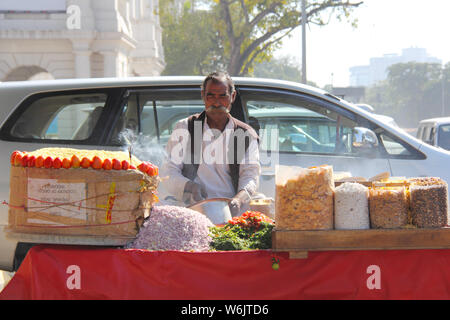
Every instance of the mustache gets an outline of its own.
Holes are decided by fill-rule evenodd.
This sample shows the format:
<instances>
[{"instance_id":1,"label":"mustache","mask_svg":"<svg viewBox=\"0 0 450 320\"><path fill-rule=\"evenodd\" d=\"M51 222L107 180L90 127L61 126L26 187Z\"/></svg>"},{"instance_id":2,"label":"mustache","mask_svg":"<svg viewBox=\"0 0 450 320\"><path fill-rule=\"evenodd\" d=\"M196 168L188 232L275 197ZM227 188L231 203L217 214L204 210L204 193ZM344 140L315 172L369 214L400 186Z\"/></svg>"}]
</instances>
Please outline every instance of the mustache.
<instances>
[{"instance_id":1,"label":"mustache","mask_svg":"<svg viewBox=\"0 0 450 320\"><path fill-rule=\"evenodd\" d=\"M215 106L216 105L212 105L208 107L207 110L208 111L212 110L217 111L222 111L228 113L229 111L225 106L221 105Z\"/></svg>"}]
</instances>

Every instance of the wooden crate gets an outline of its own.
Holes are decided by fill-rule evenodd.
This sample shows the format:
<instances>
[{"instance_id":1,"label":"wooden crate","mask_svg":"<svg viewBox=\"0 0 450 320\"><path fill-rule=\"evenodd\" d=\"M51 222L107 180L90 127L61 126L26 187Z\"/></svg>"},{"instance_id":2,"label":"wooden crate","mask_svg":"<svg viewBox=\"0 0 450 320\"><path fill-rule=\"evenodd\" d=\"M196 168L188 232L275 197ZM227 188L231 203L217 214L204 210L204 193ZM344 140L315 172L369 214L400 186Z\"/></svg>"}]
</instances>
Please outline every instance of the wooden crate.
<instances>
[{"instance_id":1,"label":"wooden crate","mask_svg":"<svg viewBox=\"0 0 450 320\"><path fill-rule=\"evenodd\" d=\"M404 249L445 249L450 248L450 228L419 228L415 229L380 229L358 230L319 230L315 231L279 230L274 229L272 232L272 250L282 252L289 252L290 258L306 258L309 251L350 250L381 250Z\"/></svg>"},{"instance_id":2,"label":"wooden crate","mask_svg":"<svg viewBox=\"0 0 450 320\"><path fill-rule=\"evenodd\" d=\"M11 167L10 174L10 206L7 232L21 234L26 233L47 235L125 237L134 238L144 218L148 216L153 202L153 189L144 191L142 186L151 186L156 188L157 184L156 178L147 176L136 170L100 170L75 168L65 169L18 167Z\"/></svg>"}]
</instances>

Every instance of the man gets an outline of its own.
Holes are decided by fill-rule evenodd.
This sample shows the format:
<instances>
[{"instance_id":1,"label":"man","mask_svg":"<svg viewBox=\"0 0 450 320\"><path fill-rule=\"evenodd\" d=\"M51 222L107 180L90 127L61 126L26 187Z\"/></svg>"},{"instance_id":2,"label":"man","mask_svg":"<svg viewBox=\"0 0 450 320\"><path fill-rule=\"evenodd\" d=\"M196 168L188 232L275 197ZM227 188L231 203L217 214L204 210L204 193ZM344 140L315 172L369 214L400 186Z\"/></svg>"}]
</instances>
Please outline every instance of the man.
<instances>
[{"instance_id":1,"label":"man","mask_svg":"<svg viewBox=\"0 0 450 320\"><path fill-rule=\"evenodd\" d=\"M186 204L191 204L204 199L220 197L232 199L229 204L233 216L239 215L246 207L251 197L257 190L261 168L259 162L258 137L253 128L231 116L230 112L236 93L232 79L226 72L213 72L205 78L202 85L201 95L205 105L205 111L179 121L176 125L166 148L168 160L161 169L168 178L164 181L165 189L178 200Z\"/></svg>"}]
</instances>

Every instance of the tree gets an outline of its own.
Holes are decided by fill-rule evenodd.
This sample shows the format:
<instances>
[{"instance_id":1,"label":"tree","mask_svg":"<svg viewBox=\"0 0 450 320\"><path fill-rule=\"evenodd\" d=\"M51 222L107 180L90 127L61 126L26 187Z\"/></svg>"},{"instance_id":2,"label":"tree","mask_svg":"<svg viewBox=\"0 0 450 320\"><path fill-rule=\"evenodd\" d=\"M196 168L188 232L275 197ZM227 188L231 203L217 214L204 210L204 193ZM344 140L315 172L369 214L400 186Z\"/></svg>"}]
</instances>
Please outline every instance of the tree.
<instances>
[{"instance_id":1,"label":"tree","mask_svg":"<svg viewBox=\"0 0 450 320\"><path fill-rule=\"evenodd\" d=\"M282 39L287 36L297 27L302 24L301 17L302 16L298 0L218 0L220 8L219 33L226 39L225 46L225 55L227 59L227 71L233 75L247 75L255 62L271 59L272 52L282 44ZM323 17L327 14L331 17L334 13L341 19L343 15L348 18L352 9L359 6L363 2L353 3L349 1L317 0L308 0L306 7L306 22L322 26L327 24Z\"/></svg>"},{"instance_id":2,"label":"tree","mask_svg":"<svg viewBox=\"0 0 450 320\"><path fill-rule=\"evenodd\" d=\"M377 112L389 115L395 118L401 126L408 127L415 127L421 119L443 116L442 109L446 110L446 105L450 100L450 64L447 64L443 70L440 64L432 63L425 63L409 62L392 65L388 70L388 76L385 81L372 87L367 89L367 102L375 107Z\"/></svg>"},{"instance_id":3,"label":"tree","mask_svg":"<svg viewBox=\"0 0 450 320\"><path fill-rule=\"evenodd\" d=\"M208 11L202 10L193 11L189 2L186 2L182 8L175 8L172 0L160 0L159 14L163 30L162 37L166 66L162 74L165 75L197 75L205 74L214 69L224 69L220 57L220 47L217 46L217 32L210 27L214 22L214 17Z\"/></svg>"},{"instance_id":4,"label":"tree","mask_svg":"<svg viewBox=\"0 0 450 320\"><path fill-rule=\"evenodd\" d=\"M289 55L278 58L273 58L268 61L263 61L255 64L254 69L253 75L256 77L265 78L271 78L290 81L299 82L301 81L301 72L299 63L295 61L294 57ZM313 82L308 81L308 85L317 87L317 85Z\"/></svg>"},{"instance_id":5,"label":"tree","mask_svg":"<svg viewBox=\"0 0 450 320\"><path fill-rule=\"evenodd\" d=\"M223 66L232 76L241 76L251 74L255 63L271 60L274 51L282 45L282 40L302 23L299 0L202 0L200 5L205 21L197 19L193 14L200 9L183 11L184 19L176 20L167 19L167 11L161 16L161 24L164 32L170 32L169 28L174 22L179 24L178 32L164 35L167 41L162 43L167 48L166 56L170 63L170 49L166 46L173 44L189 48L192 43L192 32L195 32L191 26L194 21L197 26L196 30L204 41L205 47L209 46L209 52L199 51L199 59L207 65L212 57L216 66ZM353 9L359 6L362 2L357 2L333 0L308 0L306 8L306 22L322 26L327 25L331 17L344 18L350 21L350 15ZM161 0L162 7L169 8L173 0ZM179 41L175 43L169 41L168 37L175 37ZM173 16L181 13L172 11ZM351 22L356 26L356 18Z\"/></svg>"}]
</instances>

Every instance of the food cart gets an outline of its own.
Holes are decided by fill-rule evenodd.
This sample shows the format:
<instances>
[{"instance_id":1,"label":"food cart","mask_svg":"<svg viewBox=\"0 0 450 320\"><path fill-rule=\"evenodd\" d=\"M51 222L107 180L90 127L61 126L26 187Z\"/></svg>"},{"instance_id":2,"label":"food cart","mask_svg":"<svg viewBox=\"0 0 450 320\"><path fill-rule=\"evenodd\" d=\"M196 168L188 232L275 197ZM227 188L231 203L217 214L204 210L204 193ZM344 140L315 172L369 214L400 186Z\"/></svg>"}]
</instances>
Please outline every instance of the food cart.
<instances>
[{"instance_id":1,"label":"food cart","mask_svg":"<svg viewBox=\"0 0 450 320\"><path fill-rule=\"evenodd\" d=\"M450 229L448 225L447 183L435 178L397 179L378 181L344 182L339 189L340 183L333 180L332 167L323 166L316 168L299 168L295 174L288 170L276 177L289 177L277 182L276 204L276 224L272 232L272 248L253 250L206 251L159 250L73 245L40 244L31 248L15 275L0 294L0 299L113 299L190 300L243 300L354 299L449 299L450 269ZM363 210L372 223L362 220L358 229L348 229L344 223L353 223L354 219L341 220L340 228L336 229L336 222L343 207L349 215L357 206L359 215ZM345 183L356 183L367 188L365 192L348 196L347 192L354 192ZM356 202L339 206L339 201L351 201L365 195L366 202L363 208ZM342 191L347 197L339 197Z\"/></svg>"}]
</instances>

